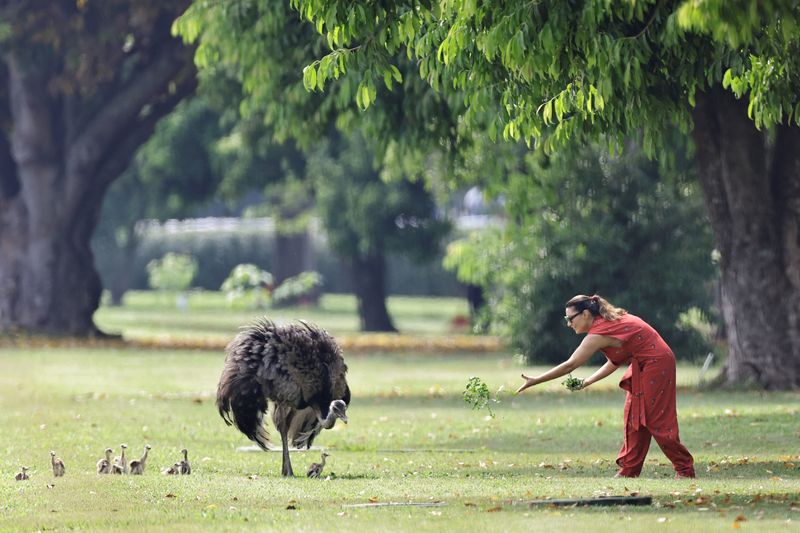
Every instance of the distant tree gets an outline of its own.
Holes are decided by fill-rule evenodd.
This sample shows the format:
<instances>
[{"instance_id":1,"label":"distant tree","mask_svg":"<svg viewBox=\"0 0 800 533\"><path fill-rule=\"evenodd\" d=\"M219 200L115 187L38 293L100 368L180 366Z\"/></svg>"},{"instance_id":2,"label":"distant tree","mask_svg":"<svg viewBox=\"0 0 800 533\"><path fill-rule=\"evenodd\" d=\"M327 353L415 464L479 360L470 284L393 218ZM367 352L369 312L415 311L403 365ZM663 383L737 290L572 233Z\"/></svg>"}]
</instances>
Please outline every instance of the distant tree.
<instances>
[{"instance_id":1,"label":"distant tree","mask_svg":"<svg viewBox=\"0 0 800 533\"><path fill-rule=\"evenodd\" d=\"M386 256L389 251L402 252L420 260L430 259L438 251L441 240L449 229L449 225L437 217L435 202L422 181L413 181L406 179L382 180L379 167L364 146L367 141L357 134L346 137L340 137L320 145L309 157L308 172L314 181L317 192L317 208L321 215L331 248L348 261L351 267L362 331L392 331L396 329L386 308Z\"/></svg>"},{"instance_id":2,"label":"distant tree","mask_svg":"<svg viewBox=\"0 0 800 533\"><path fill-rule=\"evenodd\" d=\"M99 304L101 285L89 244L109 185L124 171L137 148L149 138L157 121L195 88L195 72L191 60L193 51L170 36L171 22L187 7L188 0L119 0L60 2L8 1L0 3L0 331L19 329L58 334L87 335L99 333L91 318Z\"/></svg>"},{"instance_id":3,"label":"distant tree","mask_svg":"<svg viewBox=\"0 0 800 533\"><path fill-rule=\"evenodd\" d=\"M277 142L274 137L274 130L264 124L262 115L255 114L236 118L236 123L229 135L219 140L215 148L224 168L223 181L220 186L219 196L233 202L248 192L259 191L264 199L262 203L248 206L243 216L270 216L275 222L275 239L272 270L276 283L314 268L309 231L309 227L314 200L313 185L304 179L306 156L292 140ZM228 103L238 103L238 99L234 98Z\"/></svg>"}]
</instances>

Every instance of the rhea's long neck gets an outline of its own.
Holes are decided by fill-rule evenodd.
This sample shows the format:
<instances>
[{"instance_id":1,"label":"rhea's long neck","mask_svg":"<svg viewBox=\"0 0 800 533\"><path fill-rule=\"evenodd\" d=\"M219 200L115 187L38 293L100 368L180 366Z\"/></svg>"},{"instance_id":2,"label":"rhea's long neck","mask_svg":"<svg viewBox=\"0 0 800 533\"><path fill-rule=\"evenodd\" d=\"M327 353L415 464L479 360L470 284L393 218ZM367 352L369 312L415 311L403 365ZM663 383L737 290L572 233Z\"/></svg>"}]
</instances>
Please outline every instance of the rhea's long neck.
<instances>
[{"instance_id":1,"label":"rhea's long neck","mask_svg":"<svg viewBox=\"0 0 800 533\"><path fill-rule=\"evenodd\" d=\"M334 409L330 409L325 419L321 420L321 425L323 429L331 429L334 425L336 421L336 416L333 410Z\"/></svg>"}]
</instances>

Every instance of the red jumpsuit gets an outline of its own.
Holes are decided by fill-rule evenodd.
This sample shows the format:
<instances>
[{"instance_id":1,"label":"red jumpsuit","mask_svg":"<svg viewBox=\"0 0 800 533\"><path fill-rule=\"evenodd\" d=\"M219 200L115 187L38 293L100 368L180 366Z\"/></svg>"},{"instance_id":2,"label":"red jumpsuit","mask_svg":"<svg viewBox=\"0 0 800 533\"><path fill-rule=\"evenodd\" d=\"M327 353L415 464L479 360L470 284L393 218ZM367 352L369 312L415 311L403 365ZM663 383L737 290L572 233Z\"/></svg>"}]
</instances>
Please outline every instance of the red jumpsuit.
<instances>
[{"instance_id":1,"label":"red jumpsuit","mask_svg":"<svg viewBox=\"0 0 800 533\"><path fill-rule=\"evenodd\" d=\"M617 338L623 343L620 347L608 347L601 350L614 365L630 364L620 383L620 387L627 391L624 412L625 433L623 443L616 462L620 467L619 476L637 477L640 473L653 436L679 476L694 477L693 457L679 439L676 405L676 366L674 354L666 343L652 327L635 315L626 314L617 320L609 321L597 315L588 333Z\"/></svg>"}]
</instances>

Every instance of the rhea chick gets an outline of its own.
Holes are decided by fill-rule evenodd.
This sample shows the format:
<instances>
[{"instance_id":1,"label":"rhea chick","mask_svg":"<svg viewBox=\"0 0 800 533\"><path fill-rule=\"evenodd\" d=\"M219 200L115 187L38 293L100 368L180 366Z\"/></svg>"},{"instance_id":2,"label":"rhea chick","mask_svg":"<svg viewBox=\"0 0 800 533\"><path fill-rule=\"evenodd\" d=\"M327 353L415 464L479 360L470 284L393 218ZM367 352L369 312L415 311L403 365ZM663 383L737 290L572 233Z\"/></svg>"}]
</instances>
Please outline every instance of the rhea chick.
<instances>
[{"instance_id":1,"label":"rhea chick","mask_svg":"<svg viewBox=\"0 0 800 533\"><path fill-rule=\"evenodd\" d=\"M188 460L188 450L184 448L180 451L183 455L183 460L181 460L179 464L180 466L180 475L187 475L191 474L191 466Z\"/></svg>"},{"instance_id":2,"label":"rhea chick","mask_svg":"<svg viewBox=\"0 0 800 533\"><path fill-rule=\"evenodd\" d=\"M29 480L29 476L27 473L28 467L24 466L21 467L21 472L20 472L15 476L15 480L20 481L25 480Z\"/></svg>"},{"instance_id":3,"label":"rhea chick","mask_svg":"<svg viewBox=\"0 0 800 533\"><path fill-rule=\"evenodd\" d=\"M115 458L113 463L111 467L111 474L128 474L129 472L127 463L125 459L125 451L127 447L127 444L120 444L121 452L121 456Z\"/></svg>"},{"instance_id":4,"label":"rhea chick","mask_svg":"<svg viewBox=\"0 0 800 533\"><path fill-rule=\"evenodd\" d=\"M166 475L180 475L181 463L177 462L170 467L164 470L163 471L162 473Z\"/></svg>"},{"instance_id":5,"label":"rhea chick","mask_svg":"<svg viewBox=\"0 0 800 533\"><path fill-rule=\"evenodd\" d=\"M319 478L322 472L326 462L326 458L330 455L322 451L321 456L321 463L312 463L309 468L307 472L307 477L312 478Z\"/></svg>"},{"instance_id":6,"label":"rhea chick","mask_svg":"<svg viewBox=\"0 0 800 533\"><path fill-rule=\"evenodd\" d=\"M96 465L97 470L97 474L110 474L112 464L111 459L111 455L114 451L110 448L105 448L105 458L99 460Z\"/></svg>"},{"instance_id":7,"label":"rhea chick","mask_svg":"<svg viewBox=\"0 0 800 533\"><path fill-rule=\"evenodd\" d=\"M51 460L51 464L53 469L53 473L55 477L62 477L65 473L65 467L64 463L60 458L56 457L56 451L50 451Z\"/></svg>"},{"instance_id":8,"label":"rhea chick","mask_svg":"<svg viewBox=\"0 0 800 533\"><path fill-rule=\"evenodd\" d=\"M145 447L144 452L142 456L139 460L134 460L130 462L130 473L134 475L139 475L143 474L146 464L148 453L151 447L148 443Z\"/></svg>"}]
</instances>

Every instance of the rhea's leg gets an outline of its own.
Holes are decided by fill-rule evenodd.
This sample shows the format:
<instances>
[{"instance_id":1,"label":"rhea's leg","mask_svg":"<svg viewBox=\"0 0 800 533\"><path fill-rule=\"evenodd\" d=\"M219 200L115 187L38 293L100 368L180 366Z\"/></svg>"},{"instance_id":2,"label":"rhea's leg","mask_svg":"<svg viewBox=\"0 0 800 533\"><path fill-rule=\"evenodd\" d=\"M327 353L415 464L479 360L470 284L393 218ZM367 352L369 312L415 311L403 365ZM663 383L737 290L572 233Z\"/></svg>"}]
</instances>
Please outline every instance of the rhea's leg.
<instances>
[{"instance_id":1,"label":"rhea's leg","mask_svg":"<svg viewBox=\"0 0 800 533\"><path fill-rule=\"evenodd\" d=\"M291 464L289 451L288 444L288 439L287 434L285 430L281 431L282 445L283 456L282 457L282 475L285 477L293 477L294 475Z\"/></svg>"}]
</instances>

